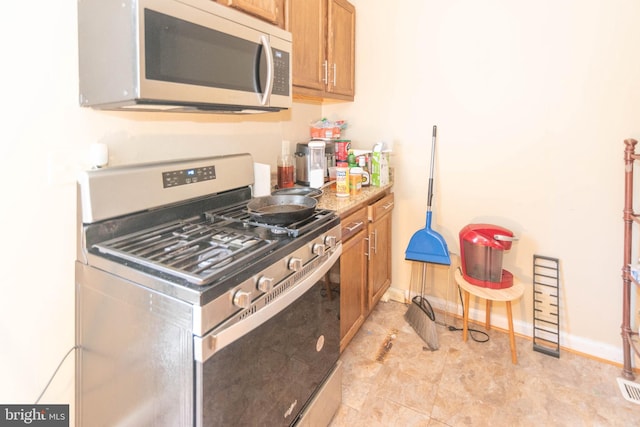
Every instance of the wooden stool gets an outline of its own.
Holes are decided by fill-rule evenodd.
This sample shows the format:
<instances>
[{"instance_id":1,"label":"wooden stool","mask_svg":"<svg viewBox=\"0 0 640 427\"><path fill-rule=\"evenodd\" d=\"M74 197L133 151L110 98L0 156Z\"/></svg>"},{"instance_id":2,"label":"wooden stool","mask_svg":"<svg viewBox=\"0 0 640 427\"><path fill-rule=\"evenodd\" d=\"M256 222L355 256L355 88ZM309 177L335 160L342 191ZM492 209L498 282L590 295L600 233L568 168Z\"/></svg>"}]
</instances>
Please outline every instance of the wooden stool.
<instances>
[{"instance_id":1,"label":"wooden stool","mask_svg":"<svg viewBox=\"0 0 640 427\"><path fill-rule=\"evenodd\" d=\"M510 344L511 349L512 363L517 365L517 358L513 326L511 302L520 298L524 292L524 285L520 282L515 280L512 287L501 289L494 289L477 286L466 281L462 275L460 269L456 269L455 274L456 283L462 288L464 295L463 334L463 342L467 341L468 332L469 304L470 294L486 300L486 316L485 329L490 330L490 313L492 301L506 301Z\"/></svg>"}]
</instances>

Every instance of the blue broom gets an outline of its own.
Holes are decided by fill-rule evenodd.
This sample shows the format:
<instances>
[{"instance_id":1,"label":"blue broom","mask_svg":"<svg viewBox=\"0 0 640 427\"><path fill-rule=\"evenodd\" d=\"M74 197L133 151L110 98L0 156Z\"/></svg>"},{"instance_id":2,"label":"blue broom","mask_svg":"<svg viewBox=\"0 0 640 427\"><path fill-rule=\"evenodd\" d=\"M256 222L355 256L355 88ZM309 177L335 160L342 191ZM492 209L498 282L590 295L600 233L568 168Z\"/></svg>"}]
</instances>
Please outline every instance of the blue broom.
<instances>
[{"instance_id":1,"label":"blue broom","mask_svg":"<svg viewBox=\"0 0 640 427\"><path fill-rule=\"evenodd\" d=\"M431 206L433 191L433 180L435 156L435 147L437 128L434 124L432 138L431 162L428 190L428 195L426 221L426 228L419 230L413 235L405 252L405 259L422 262L421 289L419 296L414 296L409 308L405 314L405 318L415 331L427 344L432 351L439 349L438 335L436 330L435 313L425 296L426 268L427 263L450 265L450 257L446 242L442 236L431 229L431 221L432 217Z\"/></svg>"}]
</instances>

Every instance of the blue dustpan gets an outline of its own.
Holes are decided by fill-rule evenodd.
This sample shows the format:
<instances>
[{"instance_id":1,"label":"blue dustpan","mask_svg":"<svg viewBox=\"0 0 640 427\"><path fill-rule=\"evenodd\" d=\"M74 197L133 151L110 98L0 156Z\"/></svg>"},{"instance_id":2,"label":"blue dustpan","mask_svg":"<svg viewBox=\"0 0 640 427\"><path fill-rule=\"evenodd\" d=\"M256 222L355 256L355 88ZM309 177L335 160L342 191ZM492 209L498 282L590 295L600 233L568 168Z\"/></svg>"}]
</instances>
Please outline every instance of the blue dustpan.
<instances>
[{"instance_id":1,"label":"blue dustpan","mask_svg":"<svg viewBox=\"0 0 640 427\"><path fill-rule=\"evenodd\" d=\"M415 261L440 264L447 265L451 264L450 256L446 242L440 234L431 229L431 222L432 212L428 210L426 220L426 228L417 231L413 235L405 252L405 259Z\"/></svg>"},{"instance_id":2,"label":"blue dustpan","mask_svg":"<svg viewBox=\"0 0 640 427\"><path fill-rule=\"evenodd\" d=\"M434 164L435 144L437 127L434 124L432 138L431 163L428 190L428 198L426 220L426 227L414 233L405 252L405 259L412 261L449 265L451 264L450 257L446 242L442 236L431 229L431 217L432 219L431 205L433 193L433 178Z\"/></svg>"}]
</instances>

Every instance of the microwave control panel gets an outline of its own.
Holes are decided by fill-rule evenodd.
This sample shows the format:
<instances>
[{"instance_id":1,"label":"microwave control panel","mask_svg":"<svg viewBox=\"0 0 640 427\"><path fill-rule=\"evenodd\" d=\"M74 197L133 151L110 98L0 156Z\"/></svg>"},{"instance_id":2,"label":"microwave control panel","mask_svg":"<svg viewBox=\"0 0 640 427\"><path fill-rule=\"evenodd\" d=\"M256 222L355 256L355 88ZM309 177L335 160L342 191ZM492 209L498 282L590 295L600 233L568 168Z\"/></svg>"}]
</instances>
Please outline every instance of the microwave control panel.
<instances>
[{"instance_id":1,"label":"microwave control panel","mask_svg":"<svg viewBox=\"0 0 640 427\"><path fill-rule=\"evenodd\" d=\"M274 63L274 78L272 94L288 96L289 94L289 74L290 62L289 53L276 49L272 48Z\"/></svg>"}]
</instances>

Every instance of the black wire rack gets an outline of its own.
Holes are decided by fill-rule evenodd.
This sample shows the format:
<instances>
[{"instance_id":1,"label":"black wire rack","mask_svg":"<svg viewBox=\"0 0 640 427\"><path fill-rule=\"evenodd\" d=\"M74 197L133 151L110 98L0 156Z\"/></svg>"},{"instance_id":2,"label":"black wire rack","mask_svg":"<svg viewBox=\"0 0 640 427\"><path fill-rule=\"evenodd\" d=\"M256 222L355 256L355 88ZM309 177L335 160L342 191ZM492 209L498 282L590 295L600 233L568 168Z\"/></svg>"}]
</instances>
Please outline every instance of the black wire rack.
<instances>
[{"instance_id":1,"label":"black wire rack","mask_svg":"<svg viewBox=\"0 0 640 427\"><path fill-rule=\"evenodd\" d=\"M533 302L534 300L533 350L558 358L560 357L560 333L559 329L560 323L559 288L559 259L537 255L533 255Z\"/></svg>"}]
</instances>

